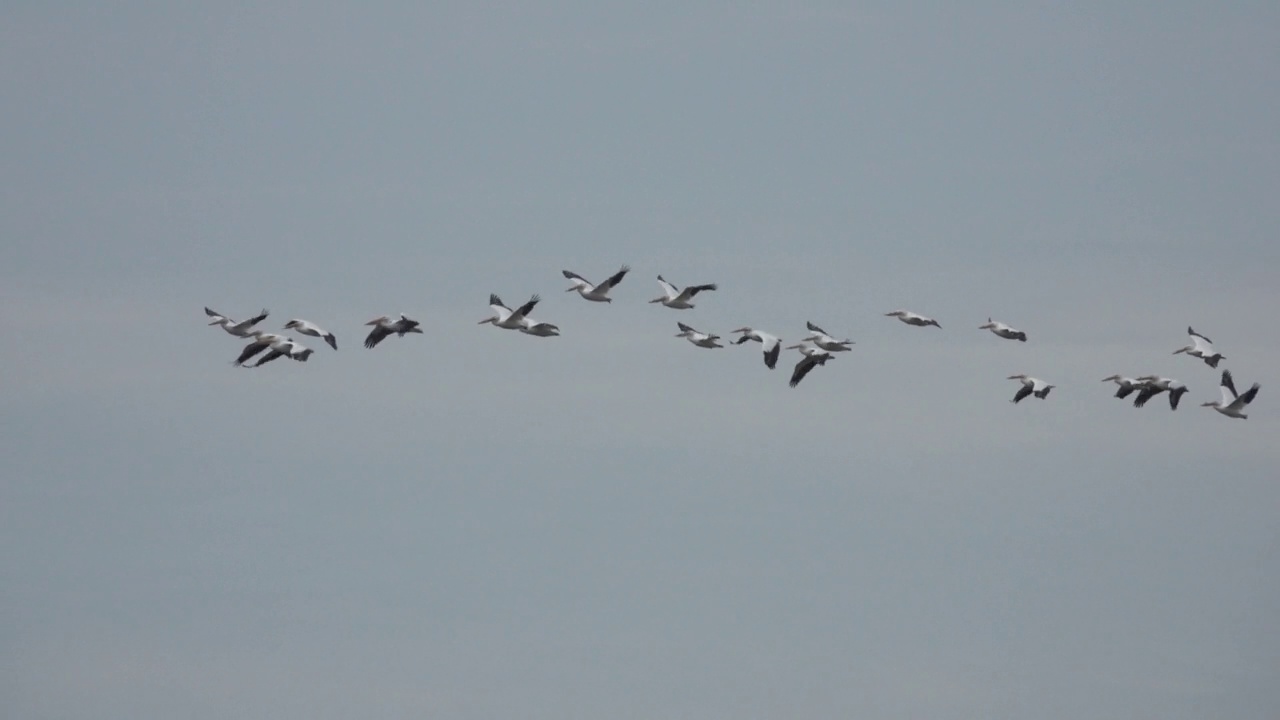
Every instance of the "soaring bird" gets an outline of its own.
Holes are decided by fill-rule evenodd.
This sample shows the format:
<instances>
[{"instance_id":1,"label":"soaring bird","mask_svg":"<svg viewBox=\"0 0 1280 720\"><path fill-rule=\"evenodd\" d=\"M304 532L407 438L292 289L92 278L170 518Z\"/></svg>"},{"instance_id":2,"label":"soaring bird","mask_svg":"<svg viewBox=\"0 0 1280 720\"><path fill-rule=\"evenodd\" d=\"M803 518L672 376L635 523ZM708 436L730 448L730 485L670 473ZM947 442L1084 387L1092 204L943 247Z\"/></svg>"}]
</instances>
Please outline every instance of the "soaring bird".
<instances>
[{"instance_id":1,"label":"soaring bird","mask_svg":"<svg viewBox=\"0 0 1280 720\"><path fill-rule=\"evenodd\" d=\"M733 344L740 345L748 341L756 341L762 343L764 364L770 369L775 369L781 348L779 337L747 327L741 327L730 332L742 334Z\"/></svg>"},{"instance_id":2,"label":"soaring bird","mask_svg":"<svg viewBox=\"0 0 1280 720\"><path fill-rule=\"evenodd\" d=\"M227 332L236 337L249 337L253 333L252 326L262 321L269 315L269 311L265 309L261 310L260 314L243 321L237 322L205 306L204 310L207 316L213 319L208 325L219 325Z\"/></svg>"},{"instance_id":3,"label":"soaring bird","mask_svg":"<svg viewBox=\"0 0 1280 720\"><path fill-rule=\"evenodd\" d=\"M855 344L852 340L848 339L842 340L837 340L823 329L811 322L807 321L806 326L811 333L803 339L824 350L830 352L834 352L847 351L851 350L850 345Z\"/></svg>"},{"instance_id":4,"label":"soaring bird","mask_svg":"<svg viewBox=\"0 0 1280 720\"><path fill-rule=\"evenodd\" d=\"M676 309L689 309L695 306L689 301L701 291L714 291L718 288L715 283L689 286L680 291L660 275L656 277L663 290L664 295L648 302L653 303L661 303L668 307Z\"/></svg>"},{"instance_id":5,"label":"soaring bird","mask_svg":"<svg viewBox=\"0 0 1280 720\"><path fill-rule=\"evenodd\" d=\"M321 338L335 350L337 349L336 338L333 333L327 331L312 323L305 320L291 319L284 327L284 329L291 329L300 334Z\"/></svg>"},{"instance_id":6,"label":"soaring bird","mask_svg":"<svg viewBox=\"0 0 1280 720\"><path fill-rule=\"evenodd\" d=\"M1103 379L1102 382L1114 382L1118 387L1114 397L1123 399L1136 390L1140 389L1146 385L1134 378L1123 376L1116 374Z\"/></svg>"},{"instance_id":7,"label":"soaring bird","mask_svg":"<svg viewBox=\"0 0 1280 720\"><path fill-rule=\"evenodd\" d=\"M1031 395L1043 400L1055 386L1040 379L1028 376L1024 374L1010 375L1007 379L1018 380L1022 383L1022 385L1010 402L1017 403Z\"/></svg>"},{"instance_id":8,"label":"soaring bird","mask_svg":"<svg viewBox=\"0 0 1280 720\"><path fill-rule=\"evenodd\" d=\"M365 347L372 349L384 339L392 334L402 337L409 333L423 333L419 322L411 319L402 313L398 319L393 321L387 316L381 316L370 321L365 324L374 326L364 342Z\"/></svg>"},{"instance_id":9,"label":"soaring bird","mask_svg":"<svg viewBox=\"0 0 1280 720\"><path fill-rule=\"evenodd\" d=\"M1141 409L1149 399L1162 392L1168 392L1171 410L1176 410L1181 397L1188 391L1187 386L1175 379L1159 376L1150 375L1136 378L1136 382L1141 383L1138 394L1134 401L1134 406Z\"/></svg>"},{"instance_id":10,"label":"soaring bird","mask_svg":"<svg viewBox=\"0 0 1280 720\"><path fill-rule=\"evenodd\" d=\"M980 325L978 329L987 329L999 337L1006 339L1015 339L1026 343L1027 336L1025 332L1017 330L1001 322L993 321L989 316L987 324Z\"/></svg>"},{"instance_id":11,"label":"soaring bird","mask_svg":"<svg viewBox=\"0 0 1280 720\"><path fill-rule=\"evenodd\" d=\"M270 352L263 356L251 367L256 368L279 357L286 356L296 361L305 362L312 355L314 351L289 338L281 338L270 343Z\"/></svg>"},{"instance_id":12,"label":"soaring bird","mask_svg":"<svg viewBox=\"0 0 1280 720\"><path fill-rule=\"evenodd\" d=\"M260 331L252 331L248 337L253 337L252 341L244 347L241 353L232 364L236 366L241 366L248 360L270 347L274 343L287 340L287 337L279 334Z\"/></svg>"},{"instance_id":13,"label":"soaring bird","mask_svg":"<svg viewBox=\"0 0 1280 720\"><path fill-rule=\"evenodd\" d=\"M1202 403L1202 407L1211 407L1226 416L1241 419L1249 418L1243 411L1253 400L1260 390L1260 384L1256 382L1243 394L1237 394L1230 370L1224 370L1221 380L1220 387L1222 395L1222 400Z\"/></svg>"},{"instance_id":14,"label":"soaring bird","mask_svg":"<svg viewBox=\"0 0 1280 720\"><path fill-rule=\"evenodd\" d=\"M514 310L506 306L496 294L490 294L490 307L493 312L492 316L479 322L478 324L492 324L496 327L513 330L522 330L525 326L525 317L541 300L540 296L536 294L532 295L529 301Z\"/></svg>"},{"instance_id":15,"label":"soaring bird","mask_svg":"<svg viewBox=\"0 0 1280 720\"><path fill-rule=\"evenodd\" d=\"M674 336L677 337L683 337L696 346L709 349L716 348L723 348L723 345L718 344L719 336L698 331L688 325L681 322L677 322L677 326L682 331Z\"/></svg>"},{"instance_id":16,"label":"soaring bird","mask_svg":"<svg viewBox=\"0 0 1280 720\"><path fill-rule=\"evenodd\" d=\"M1188 345L1173 352L1173 354L1185 353L1191 356L1202 359L1210 368L1216 368L1220 360L1226 357L1214 349L1210 340L1206 337L1197 333L1189 326L1187 331L1191 341Z\"/></svg>"},{"instance_id":17,"label":"soaring bird","mask_svg":"<svg viewBox=\"0 0 1280 720\"><path fill-rule=\"evenodd\" d=\"M790 387L795 388L804 377L816 366L823 365L833 357L832 352L818 347L807 346L803 344L788 346L788 349L798 349L804 357L795 365L789 383Z\"/></svg>"},{"instance_id":18,"label":"soaring bird","mask_svg":"<svg viewBox=\"0 0 1280 720\"><path fill-rule=\"evenodd\" d=\"M608 295L611 289L620 283L630 269L628 265L623 265L617 272L599 284L594 285L578 274L568 270L562 270L563 276L572 282L571 287L567 288L565 292L577 291L585 300L597 302L612 302Z\"/></svg>"},{"instance_id":19,"label":"soaring bird","mask_svg":"<svg viewBox=\"0 0 1280 720\"><path fill-rule=\"evenodd\" d=\"M940 327L939 323L934 319L905 310L898 310L884 314L887 316L896 317L904 323L916 326L931 326Z\"/></svg>"}]
</instances>

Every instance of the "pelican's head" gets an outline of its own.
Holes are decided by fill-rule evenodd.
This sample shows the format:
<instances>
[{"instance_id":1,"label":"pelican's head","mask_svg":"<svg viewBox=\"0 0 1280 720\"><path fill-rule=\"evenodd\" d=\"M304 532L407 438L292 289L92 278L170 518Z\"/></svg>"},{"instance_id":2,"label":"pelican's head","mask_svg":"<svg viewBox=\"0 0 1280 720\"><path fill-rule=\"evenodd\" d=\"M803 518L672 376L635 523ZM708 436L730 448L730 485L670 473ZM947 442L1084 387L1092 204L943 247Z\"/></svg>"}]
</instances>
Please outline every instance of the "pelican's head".
<instances>
[{"instance_id":1,"label":"pelican's head","mask_svg":"<svg viewBox=\"0 0 1280 720\"><path fill-rule=\"evenodd\" d=\"M1209 407L1216 408L1220 406L1220 401L1210 401L1206 402L1200 404L1201 407Z\"/></svg>"},{"instance_id":2,"label":"pelican's head","mask_svg":"<svg viewBox=\"0 0 1280 720\"><path fill-rule=\"evenodd\" d=\"M381 316L365 323L365 325L378 325L384 323L389 322L389 318L386 316Z\"/></svg>"},{"instance_id":3,"label":"pelican's head","mask_svg":"<svg viewBox=\"0 0 1280 720\"><path fill-rule=\"evenodd\" d=\"M905 315L905 311L901 310L896 310L896 311L885 313L885 316L893 317L897 317L901 318Z\"/></svg>"},{"instance_id":4,"label":"pelican's head","mask_svg":"<svg viewBox=\"0 0 1280 720\"><path fill-rule=\"evenodd\" d=\"M735 329L729 332L736 333L751 333L752 329L749 327L740 327L742 328Z\"/></svg>"},{"instance_id":5,"label":"pelican's head","mask_svg":"<svg viewBox=\"0 0 1280 720\"><path fill-rule=\"evenodd\" d=\"M1007 379L1011 379L1026 380L1027 376L1024 374L1018 374L1012 375L1007 377Z\"/></svg>"},{"instance_id":6,"label":"pelican's head","mask_svg":"<svg viewBox=\"0 0 1280 720\"><path fill-rule=\"evenodd\" d=\"M650 299L649 303L664 303L667 299L665 295L651 300Z\"/></svg>"},{"instance_id":7,"label":"pelican's head","mask_svg":"<svg viewBox=\"0 0 1280 720\"><path fill-rule=\"evenodd\" d=\"M987 323L979 326L978 329L994 329L996 326L989 316Z\"/></svg>"},{"instance_id":8,"label":"pelican's head","mask_svg":"<svg viewBox=\"0 0 1280 720\"><path fill-rule=\"evenodd\" d=\"M1121 380L1121 376L1117 375L1112 375L1102 379L1102 382L1118 382Z\"/></svg>"},{"instance_id":9,"label":"pelican's head","mask_svg":"<svg viewBox=\"0 0 1280 720\"><path fill-rule=\"evenodd\" d=\"M209 322L208 325L210 326L223 324L225 321L225 319L219 319Z\"/></svg>"},{"instance_id":10,"label":"pelican's head","mask_svg":"<svg viewBox=\"0 0 1280 720\"><path fill-rule=\"evenodd\" d=\"M796 344L788 346L784 349L796 349L803 350L807 347L802 343L798 343L800 344Z\"/></svg>"},{"instance_id":11,"label":"pelican's head","mask_svg":"<svg viewBox=\"0 0 1280 720\"><path fill-rule=\"evenodd\" d=\"M491 323L496 324L497 320L496 316L492 316L490 317L478 322L477 324L484 324Z\"/></svg>"}]
</instances>

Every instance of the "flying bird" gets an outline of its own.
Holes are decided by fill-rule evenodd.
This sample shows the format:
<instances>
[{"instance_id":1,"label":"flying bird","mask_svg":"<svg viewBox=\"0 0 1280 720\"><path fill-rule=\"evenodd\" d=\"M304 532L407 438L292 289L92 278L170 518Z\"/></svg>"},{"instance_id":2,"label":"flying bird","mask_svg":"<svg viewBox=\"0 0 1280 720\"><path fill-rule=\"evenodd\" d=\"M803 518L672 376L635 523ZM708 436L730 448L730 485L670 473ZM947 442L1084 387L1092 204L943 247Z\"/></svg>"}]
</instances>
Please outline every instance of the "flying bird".
<instances>
[{"instance_id":1,"label":"flying bird","mask_svg":"<svg viewBox=\"0 0 1280 720\"><path fill-rule=\"evenodd\" d=\"M1020 381L1022 385L1010 402L1017 403L1031 395L1043 400L1055 386L1040 379L1028 376L1024 374L1010 375L1007 379Z\"/></svg>"},{"instance_id":2,"label":"flying bird","mask_svg":"<svg viewBox=\"0 0 1280 720\"><path fill-rule=\"evenodd\" d=\"M1253 401L1260 389L1260 384L1256 382L1243 394L1237 394L1230 370L1224 370L1220 385L1222 400L1202 403L1202 407L1211 407L1227 417L1242 419L1249 418L1243 411Z\"/></svg>"},{"instance_id":3,"label":"flying bird","mask_svg":"<svg viewBox=\"0 0 1280 720\"><path fill-rule=\"evenodd\" d=\"M565 292L577 291L584 299L595 302L613 302L608 296L609 291L620 283L630 269L628 265L623 265L616 273L597 285L594 285L578 274L568 270L562 270L563 276L572 282L571 287L567 288Z\"/></svg>"},{"instance_id":4,"label":"flying bird","mask_svg":"<svg viewBox=\"0 0 1280 720\"><path fill-rule=\"evenodd\" d=\"M747 327L743 327L730 332L743 334L733 344L740 345L748 341L761 342L763 349L763 357L765 365L770 369L775 369L781 348L779 337Z\"/></svg>"},{"instance_id":5,"label":"flying bird","mask_svg":"<svg viewBox=\"0 0 1280 720\"><path fill-rule=\"evenodd\" d=\"M989 316L987 324L980 325L978 329L987 329L999 337L1006 339L1015 339L1022 342L1026 342L1027 337L1025 332L1017 330L1001 322L993 321Z\"/></svg>"},{"instance_id":6,"label":"flying bird","mask_svg":"<svg viewBox=\"0 0 1280 720\"><path fill-rule=\"evenodd\" d=\"M1188 391L1188 387L1176 379L1152 375L1138 377L1136 381L1141 384L1138 394L1134 400L1134 407L1139 408L1143 407L1149 399L1162 392L1168 392L1171 411L1176 410L1181 397Z\"/></svg>"},{"instance_id":7,"label":"flying bird","mask_svg":"<svg viewBox=\"0 0 1280 720\"><path fill-rule=\"evenodd\" d=\"M701 332L681 322L677 322L677 326L682 331L674 336L677 337L683 337L696 346L709 349L716 348L723 348L724 346L717 343L721 336Z\"/></svg>"},{"instance_id":8,"label":"flying bird","mask_svg":"<svg viewBox=\"0 0 1280 720\"><path fill-rule=\"evenodd\" d=\"M252 331L249 336L253 338L251 342L243 348L242 352L232 364L238 367L242 366L248 360L270 347L274 343L288 339L286 336L278 334L261 331Z\"/></svg>"},{"instance_id":9,"label":"flying bird","mask_svg":"<svg viewBox=\"0 0 1280 720\"><path fill-rule=\"evenodd\" d=\"M656 277L663 290L664 295L648 302L653 303L661 303L668 307L676 309L689 309L695 306L689 301L701 291L714 291L718 288L715 283L689 286L680 291L660 275Z\"/></svg>"},{"instance_id":10,"label":"flying bird","mask_svg":"<svg viewBox=\"0 0 1280 720\"><path fill-rule=\"evenodd\" d=\"M284 327L284 329L292 329L300 334L314 337L321 338L335 350L337 349L336 338L333 334L308 321L296 319L291 319Z\"/></svg>"},{"instance_id":11,"label":"flying bird","mask_svg":"<svg viewBox=\"0 0 1280 720\"><path fill-rule=\"evenodd\" d=\"M256 368L279 357L286 356L296 361L305 362L312 355L314 351L287 337L277 339L270 343L270 352L262 357L251 367Z\"/></svg>"},{"instance_id":12,"label":"flying bird","mask_svg":"<svg viewBox=\"0 0 1280 720\"><path fill-rule=\"evenodd\" d=\"M904 323L916 326L934 326L940 328L940 326L936 320L905 310L898 310L884 314L887 316L896 317Z\"/></svg>"},{"instance_id":13,"label":"flying bird","mask_svg":"<svg viewBox=\"0 0 1280 720\"><path fill-rule=\"evenodd\" d=\"M494 314L490 317L477 324L492 324L496 327L513 330L522 330L525 326L525 317L541 300L540 296L536 294L532 295L529 301L514 310L506 306L496 294L490 294L490 306Z\"/></svg>"},{"instance_id":14,"label":"flying bird","mask_svg":"<svg viewBox=\"0 0 1280 720\"><path fill-rule=\"evenodd\" d=\"M549 323L536 321L526 317L523 322L520 332L530 335L540 337L555 337L560 335L560 331L557 325Z\"/></svg>"},{"instance_id":15,"label":"flying bird","mask_svg":"<svg viewBox=\"0 0 1280 720\"><path fill-rule=\"evenodd\" d=\"M1102 382L1114 382L1118 387L1114 397L1123 399L1133 392L1143 387L1146 384L1137 380L1138 379L1117 375L1112 375L1102 380Z\"/></svg>"},{"instance_id":16,"label":"flying bird","mask_svg":"<svg viewBox=\"0 0 1280 720\"><path fill-rule=\"evenodd\" d=\"M848 351L851 350L850 345L855 344L852 340L848 339L842 340L837 340L823 329L811 322L807 321L806 326L810 333L804 340L812 343L819 348L825 351L832 352Z\"/></svg>"},{"instance_id":17,"label":"flying bird","mask_svg":"<svg viewBox=\"0 0 1280 720\"><path fill-rule=\"evenodd\" d=\"M249 337L253 334L252 326L262 321L269 315L269 311L265 309L261 310L260 314L243 321L237 322L205 306L204 310L207 316L213 319L208 325L219 325L227 332L236 337Z\"/></svg>"},{"instance_id":18,"label":"flying bird","mask_svg":"<svg viewBox=\"0 0 1280 720\"><path fill-rule=\"evenodd\" d=\"M1222 354L1214 350L1212 343L1208 338L1197 333L1189 326L1187 331L1192 343L1173 352L1173 354L1185 353L1193 357L1200 358L1211 368L1216 368L1220 360L1225 359Z\"/></svg>"},{"instance_id":19,"label":"flying bird","mask_svg":"<svg viewBox=\"0 0 1280 720\"><path fill-rule=\"evenodd\" d=\"M804 357L795 365L789 383L790 387L795 388L804 377L816 366L823 365L833 357L832 352L821 348L808 346L803 344L788 346L788 349L798 349Z\"/></svg>"},{"instance_id":20,"label":"flying bird","mask_svg":"<svg viewBox=\"0 0 1280 720\"><path fill-rule=\"evenodd\" d=\"M411 319L402 313L398 319L393 321L387 316L381 316L370 321L365 324L374 326L364 342L366 348L372 349L388 336L395 334L400 338L409 333L423 333L419 322Z\"/></svg>"}]
</instances>

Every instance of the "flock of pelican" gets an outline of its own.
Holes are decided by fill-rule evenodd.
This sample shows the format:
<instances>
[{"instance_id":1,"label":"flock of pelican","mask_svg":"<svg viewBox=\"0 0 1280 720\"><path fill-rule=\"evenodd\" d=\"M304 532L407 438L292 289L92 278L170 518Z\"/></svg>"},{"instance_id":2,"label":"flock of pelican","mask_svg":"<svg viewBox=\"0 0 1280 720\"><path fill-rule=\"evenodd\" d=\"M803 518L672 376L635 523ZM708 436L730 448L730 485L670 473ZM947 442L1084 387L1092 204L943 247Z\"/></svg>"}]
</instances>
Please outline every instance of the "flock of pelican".
<instances>
[{"instance_id":1,"label":"flock of pelican","mask_svg":"<svg viewBox=\"0 0 1280 720\"><path fill-rule=\"evenodd\" d=\"M285 335L253 329L269 315L267 310L240 322L206 307L210 326L219 326L232 336L250 341L232 363L238 367L258 367L282 356L303 363L315 352ZM794 388L817 366L824 365L838 353L852 350L853 340L837 338L810 321L806 323L807 335L798 343L784 347L799 351L801 357L794 366L789 383ZM489 295L490 316L479 323L538 337L554 337L560 334L559 326L531 318L530 314L542 299L536 294L513 310L495 294ZM1167 393L1171 410L1175 410L1188 387L1177 379L1154 375L1131 377L1114 374L1102 380L1119 386L1113 397L1124 399L1136 392L1132 405L1140 408L1159 393ZM1255 382L1244 394L1237 393L1230 370L1223 370L1220 382L1221 400L1201 403L1230 418L1248 419L1245 410L1257 395L1261 386ZM610 292L623 281L631 268L626 265L597 285L569 269L561 272L571 284L564 292L575 292L586 301L611 304ZM401 313L397 319L382 315L365 324L372 327L363 344L370 350L389 337L423 332L419 322ZM648 302L679 310L694 309L693 299L701 293L718 290L715 283L692 285L680 288L658 275L662 295ZM776 366L784 349L781 337L746 325L730 332L738 337L731 344L760 343L765 366L772 371ZM1188 327L1189 344L1173 352L1197 358L1215 370L1225 356L1215 350L1210 339ZM1007 377L1021 384L1011 400L1015 404L1031 396L1045 400L1056 385L1023 373ZM702 349L724 348L720 335L704 332L678 320L679 337ZM337 350L336 335L307 320L291 319L282 328L302 335L323 339L332 349ZM1002 339L1027 343L1027 333L990 318L979 327ZM942 328L936 319L901 309L884 314L910 326ZM244 364L260 354L253 366Z\"/></svg>"}]
</instances>

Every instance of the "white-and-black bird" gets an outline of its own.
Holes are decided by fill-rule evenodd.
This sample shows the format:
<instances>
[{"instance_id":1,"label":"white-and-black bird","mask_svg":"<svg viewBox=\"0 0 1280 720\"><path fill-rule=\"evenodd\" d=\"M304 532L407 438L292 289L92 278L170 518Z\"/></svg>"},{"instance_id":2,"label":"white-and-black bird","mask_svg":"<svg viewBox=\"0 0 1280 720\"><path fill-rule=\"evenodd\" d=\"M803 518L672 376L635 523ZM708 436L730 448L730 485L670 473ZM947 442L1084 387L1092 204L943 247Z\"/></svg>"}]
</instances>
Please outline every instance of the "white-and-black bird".
<instances>
[{"instance_id":1,"label":"white-and-black bird","mask_svg":"<svg viewBox=\"0 0 1280 720\"><path fill-rule=\"evenodd\" d=\"M300 334L321 338L336 351L337 348L336 338L333 333L327 331L312 323L305 320L291 319L284 327L284 329L291 329Z\"/></svg>"},{"instance_id":2,"label":"white-and-black bird","mask_svg":"<svg viewBox=\"0 0 1280 720\"><path fill-rule=\"evenodd\" d=\"M595 302L613 302L608 293L621 282L630 269L628 265L623 265L616 273L597 285L593 284L578 274L568 270L562 270L563 276L572 282L571 287L567 288L565 292L577 291L584 299Z\"/></svg>"},{"instance_id":3,"label":"white-and-black bird","mask_svg":"<svg viewBox=\"0 0 1280 720\"><path fill-rule=\"evenodd\" d=\"M401 337L409 333L423 333L418 321L410 319L402 313L398 320L392 320L387 316L378 317L366 323L374 327L365 340L364 347L372 349L384 339L393 334Z\"/></svg>"},{"instance_id":4,"label":"white-and-black bird","mask_svg":"<svg viewBox=\"0 0 1280 720\"><path fill-rule=\"evenodd\" d=\"M1033 395L1037 398L1044 399L1048 396L1049 392L1056 386L1048 383L1040 379L1028 376L1024 374L1010 375L1007 379L1018 380L1023 384L1016 393L1010 402L1017 403L1029 396Z\"/></svg>"},{"instance_id":5,"label":"white-and-black bird","mask_svg":"<svg viewBox=\"0 0 1280 720\"><path fill-rule=\"evenodd\" d=\"M209 325L218 325L231 335L242 338L251 336L253 332L252 327L263 320L269 315L269 311L264 309L257 315L246 320L237 322L205 306L204 311L212 320Z\"/></svg>"},{"instance_id":6,"label":"white-and-black bird","mask_svg":"<svg viewBox=\"0 0 1280 720\"><path fill-rule=\"evenodd\" d=\"M1136 382L1141 383L1138 393L1134 400L1134 407L1139 408L1143 407L1149 399L1162 392L1169 392L1170 410L1176 410L1181 397L1188 391L1187 386L1176 379L1151 375L1136 378Z\"/></svg>"},{"instance_id":7,"label":"white-and-black bird","mask_svg":"<svg viewBox=\"0 0 1280 720\"><path fill-rule=\"evenodd\" d=\"M770 369L775 369L781 348L781 339L775 336L749 327L741 327L730 332L742 334L733 344L740 345L748 341L755 341L762 343L764 364Z\"/></svg>"},{"instance_id":8,"label":"white-and-black bird","mask_svg":"<svg viewBox=\"0 0 1280 720\"><path fill-rule=\"evenodd\" d=\"M715 291L717 287L716 283L688 286L680 290L659 275L657 279L663 290L663 296L653 299L649 303L660 303L668 307L676 309L689 309L695 306L689 301L700 292L707 291Z\"/></svg>"},{"instance_id":9,"label":"white-and-black bird","mask_svg":"<svg viewBox=\"0 0 1280 720\"><path fill-rule=\"evenodd\" d=\"M1227 417L1242 419L1248 418L1244 411L1257 395L1260 389L1260 384L1255 382L1244 394L1237 394L1230 370L1223 370L1220 386L1222 397L1221 401L1214 401L1202 403L1202 407L1211 407Z\"/></svg>"},{"instance_id":10,"label":"white-and-black bird","mask_svg":"<svg viewBox=\"0 0 1280 720\"><path fill-rule=\"evenodd\" d=\"M1173 354L1185 353L1193 357L1200 358L1211 368L1216 368L1220 360L1226 357L1214 349L1210 340L1206 337L1196 332L1189 326L1187 330L1191 343L1186 346L1174 351Z\"/></svg>"}]
</instances>

